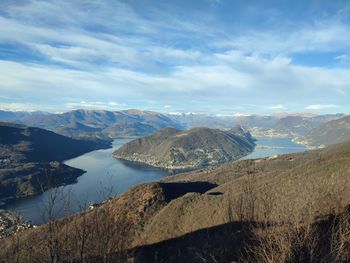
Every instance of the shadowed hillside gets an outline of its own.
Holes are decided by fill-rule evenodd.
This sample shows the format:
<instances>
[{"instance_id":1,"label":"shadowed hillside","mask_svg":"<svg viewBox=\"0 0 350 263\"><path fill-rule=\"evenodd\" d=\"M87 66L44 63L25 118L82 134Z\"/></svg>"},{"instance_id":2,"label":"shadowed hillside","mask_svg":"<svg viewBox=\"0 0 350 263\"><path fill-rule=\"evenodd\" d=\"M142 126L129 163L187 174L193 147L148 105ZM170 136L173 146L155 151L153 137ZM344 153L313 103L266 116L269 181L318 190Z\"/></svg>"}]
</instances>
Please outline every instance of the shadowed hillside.
<instances>
[{"instance_id":1,"label":"shadowed hillside","mask_svg":"<svg viewBox=\"0 0 350 263\"><path fill-rule=\"evenodd\" d=\"M96 140L92 141L87 141L77 140L62 136L42 129L7 123L0 123L0 200L5 201L9 199L17 198L35 194L47 189L48 185L55 186L61 185L65 183L73 183L84 171L69 167L60 162L80 155L87 152L97 149L111 147L108 142Z\"/></svg>"}]
</instances>

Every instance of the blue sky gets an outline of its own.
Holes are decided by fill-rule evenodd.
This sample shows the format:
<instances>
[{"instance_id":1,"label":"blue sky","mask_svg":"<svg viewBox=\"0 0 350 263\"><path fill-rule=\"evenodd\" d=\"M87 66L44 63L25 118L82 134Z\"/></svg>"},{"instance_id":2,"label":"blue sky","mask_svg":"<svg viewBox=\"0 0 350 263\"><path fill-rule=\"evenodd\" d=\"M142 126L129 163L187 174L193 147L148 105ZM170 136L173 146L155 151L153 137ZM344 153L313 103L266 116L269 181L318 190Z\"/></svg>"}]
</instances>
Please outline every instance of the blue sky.
<instances>
[{"instance_id":1,"label":"blue sky","mask_svg":"<svg viewBox=\"0 0 350 263\"><path fill-rule=\"evenodd\" d=\"M133 108L155 110L165 112L199 112L215 114L257 113L268 114L287 112L350 113L350 0L271 1L193 0L164 1L156 0L103 0L99 1L87 0L36 1L32 0L1 0L0 5L0 109L25 110L65 111L78 108L115 110Z\"/></svg>"}]
</instances>

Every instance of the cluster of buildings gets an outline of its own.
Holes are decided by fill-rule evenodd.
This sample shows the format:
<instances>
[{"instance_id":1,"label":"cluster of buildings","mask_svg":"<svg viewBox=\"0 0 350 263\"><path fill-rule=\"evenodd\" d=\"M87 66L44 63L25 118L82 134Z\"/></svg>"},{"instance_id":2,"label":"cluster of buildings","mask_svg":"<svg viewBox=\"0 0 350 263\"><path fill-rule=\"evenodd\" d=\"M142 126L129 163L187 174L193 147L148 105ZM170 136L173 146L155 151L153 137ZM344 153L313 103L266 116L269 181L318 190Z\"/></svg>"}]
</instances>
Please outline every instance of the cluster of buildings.
<instances>
[{"instance_id":1,"label":"cluster of buildings","mask_svg":"<svg viewBox=\"0 0 350 263\"><path fill-rule=\"evenodd\" d=\"M23 221L20 217L14 215L3 210L1 210L0 213L0 239L6 237L7 237L15 233L20 232L26 229L36 227L33 225Z\"/></svg>"}]
</instances>

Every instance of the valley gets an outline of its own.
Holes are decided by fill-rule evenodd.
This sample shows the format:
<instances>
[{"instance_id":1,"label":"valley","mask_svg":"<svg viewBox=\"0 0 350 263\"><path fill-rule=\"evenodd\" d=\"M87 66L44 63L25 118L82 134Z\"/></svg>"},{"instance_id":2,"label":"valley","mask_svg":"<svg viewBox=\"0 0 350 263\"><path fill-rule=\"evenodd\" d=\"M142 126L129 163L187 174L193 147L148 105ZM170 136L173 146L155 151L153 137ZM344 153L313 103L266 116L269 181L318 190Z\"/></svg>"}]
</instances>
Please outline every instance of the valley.
<instances>
[{"instance_id":1,"label":"valley","mask_svg":"<svg viewBox=\"0 0 350 263\"><path fill-rule=\"evenodd\" d=\"M126 0L0 0L0 263L350 263L350 0L277 1L273 0L148 0L144 1Z\"/></svg>"},{"instance_id":2,"label":"valley","mask_svg":"<svg viewBox=\"0 0 350 263\"><path fill-rule=\"evenodd\" d=\"M42 214L52 193L58 193L62 198L59 200L54 208L55 214L55 218L60 218L65 217L64 204L70 198L70 206L69 215L81 211L80 204L90 205L90 204L103 202L108 197L123 193L135 185L159 180L169 175L168 171L147 166L119 160L112 157L112 153L120 147L133 139L127 138L125 139L115 139L112 148L93 151L64 162L64 164L78 169L86 171L82 176L78 177L76 182L54 190L50 190L35 196L11 202L1 207L9 211L16 211L22 215L26 221L30 222L36 225L42 224L45 220ZM297 152L306 150L306 148L292 143L290 139L262 138L257 138L256 144L266 146L269 148L263 148L256 147L253 152L241 159L251 159L271 157L281 154Z\"/></svg>"},{"instance_id":3,"label":"valley","mask_svg":"<svg viewBox=\"0 0 350 263\"><path fill-rule=\"evenodd\" d=\"M26 248L38 237L43 238L30 253L32 258L38 257L45 247L47 227L50 227L59 251L67 244L71 248L67 258L73 258L81 237L81 231L91 230L91 239L87 236L84 256L88 261L100 255L93 247L105 238L120 245L109 247L108 256L118 258L131 257L133 261L153 262L155 254L167 262L174 248L182 251L174 262L194 262L200 250L202 258L207 258L206 250L222 262L238 261L240 251L258 231L267 231L264 227L260 229L261 222L292 222L309 220L311 227L318 227L314 217L327 221L329 216L340 217L350 200L347 194L349 163L348 141L309 152L296 138L305 138L319 130L343 127L347 130L347 116L333 116L317 117L315 128L299 128L306 123L315 122L314 117L293 118L291 124L287 121L270 117L246 117L239 119L246 127L236 126L237 120L228 123L225 116L226 127L217 128L220 119L207 125L215 128L185 128L184 122L173 125L183 129L165 128L159 122L155 133L148 130L146 136L136 136L135 130L122 139L119 132L102 136L95 130L88 130L88 136L81 135L81 126L69 126L72 137L67 137L48 131L19 124L2 123L1 169L2 179L4 209L16 211L23 215L24 221L10 221L5 218L16 218L7 212L3 218L4 226L1 243L5 249L0 256L5 258L11 246L11 237L15 231ZM125 240L119 244L113 237L103 236L105 232L97 222L101 220L119 236L124 236ZM203 250L205 243L193 244L192 238L207 239L207 248ZM17 249L18 257L27 262L28 253ZM63 245L63 229L70 233ZM312 203L315 207L308 215L305 210ZM48 172L51 176L48 184L43 183ZM337 138L331 130L326 138ZM347 134L341 131L342 137L338 141L346 140ZM139 111L130 111L134 114L144 114ZM94 112L88 112L88 116L96 116ZM254 138L249 130L260 137ZM286 207L292 200L293 206ZM236 125L229 129L229 123ZM186 243L193 247L188 250ZM147 112L153 116L161 115ZM204 232L210 233L210 239ZM235 247L229 247L232 241Z\"/></svg>"},{"instance_id":4,"label":"valley","mask_svg":"<svg viewBox=\"0 0 350 263\"><path fill-rule=\"evenodd\" d=\"M135 185L157 180L161 179L167 175L165 171L147 166L143 165L137 165L118 160L112 157L112 153L120 147L131 140L130 138L116 139L113 141L112 148L97 150L90 152L69 160L64 161L64 164L75 169L82 170L86 172L73 183L46 191L36 196L10 202L6 205L2 207L9 211L17 211L28 221L36 225L44 223L47 218L42 213L47 209L47 203L53 195L59 196L53 209L55 218L62 218L68 214L74 214L80 211L86 206L96 203L100 203L106 200L110 197L124 192ZM67 201L70 203L69 210L65 209Z\"/></svg>"}]
</instances>

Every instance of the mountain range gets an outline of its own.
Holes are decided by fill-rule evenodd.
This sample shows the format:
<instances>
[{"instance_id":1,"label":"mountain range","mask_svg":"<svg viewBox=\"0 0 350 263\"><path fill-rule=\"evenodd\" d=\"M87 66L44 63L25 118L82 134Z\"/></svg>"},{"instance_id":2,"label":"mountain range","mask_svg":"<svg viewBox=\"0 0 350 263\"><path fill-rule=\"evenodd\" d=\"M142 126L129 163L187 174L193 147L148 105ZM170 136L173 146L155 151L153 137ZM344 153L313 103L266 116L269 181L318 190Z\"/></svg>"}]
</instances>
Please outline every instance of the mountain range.
<instances>
[{"instance_id":1,"label":"mountain range","mask_svg":"<svg viewBox=\"0 0 350 263\"><path fill-rule=\"evenodd\" d=\"M190 113L160 113L151 111L131 110L116 111L92 110L75 110L59 114L40 112L18 112L0 111L0 121L7 121L50 130L63 135L75 138L97 138L108 140L122 136L134 136L138 137L142 136L149 135L160 129L168 127L183 130L199 127L205 127L217 129L230 129L238 125L248 128L255 137L266 136L274 136L296 138L298 137L300 142L304 142L303 137L309 135L307 141L315 133L320 126L346 116L343 114L330 114L320 115L300 113L301 114L279 114L270 116L256 115L213 115ZM326 141L321 136L319 141L314 143L318 146L323 144L327 145ZM345 132L344 139L349 138ZM331 124L328 129L333 129Z\"/></svg>"},{"instance_id":2,"label":"mountain range","mask_svg":"<svg viewBox=\"0 0 350 263\"><path fill-rule=\"evenodd\" d=\"M142 136L150 134L159 129L167 127L182 128L182 126L166 116L157 112L133 110L118 111L90 110L77 110L59 114L35 113L22 114L16 113L0 112L0 120L9 121L50 130L63 135L75 138L94 138L107 139L123 136Z\"/></svg>"}]
</instances>

